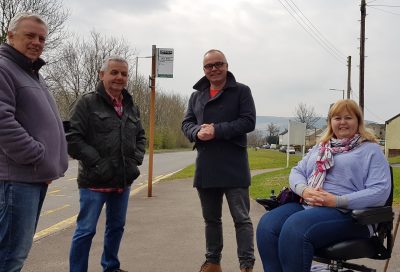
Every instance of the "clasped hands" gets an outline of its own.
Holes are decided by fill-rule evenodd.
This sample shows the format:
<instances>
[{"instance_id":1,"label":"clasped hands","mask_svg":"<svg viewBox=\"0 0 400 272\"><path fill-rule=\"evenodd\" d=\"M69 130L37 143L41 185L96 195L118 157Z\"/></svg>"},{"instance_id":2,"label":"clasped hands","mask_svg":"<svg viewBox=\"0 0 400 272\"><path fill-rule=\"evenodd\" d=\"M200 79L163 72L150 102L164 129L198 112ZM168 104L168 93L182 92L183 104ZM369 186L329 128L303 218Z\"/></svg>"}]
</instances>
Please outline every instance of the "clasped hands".
<instances>
[{"instance_id":1,"label":"clasped hands","mask_svg":"<svg viewBox=\"0 0 400 272\"><path fill-rule=\"evenodd\" d=\"M203 141L205 141L212 140L214 137L215 139L215 133L214 124L212 123L210 124L202 124L200 129L197 134L197 138Z\"/></svg>"},{"instance_id":2,"label":"clasped hands","mask_svg":"<svg viewBox=\"0 0 400 272\"><path fill-rule=\"evenodd\" d=\"M306 188L303 192L302 196L304 200L308 205L313 206L319 206L336 207L336 196L326 191L321 188Z\"/></svg>"}]
</instances>

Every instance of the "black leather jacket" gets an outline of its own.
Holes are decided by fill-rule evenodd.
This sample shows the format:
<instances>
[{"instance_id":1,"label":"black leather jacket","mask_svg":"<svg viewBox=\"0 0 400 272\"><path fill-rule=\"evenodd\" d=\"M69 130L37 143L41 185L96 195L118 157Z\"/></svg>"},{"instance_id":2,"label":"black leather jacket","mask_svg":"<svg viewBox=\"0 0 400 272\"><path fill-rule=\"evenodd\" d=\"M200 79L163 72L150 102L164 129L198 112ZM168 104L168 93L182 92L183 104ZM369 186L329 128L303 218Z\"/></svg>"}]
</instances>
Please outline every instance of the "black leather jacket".
<instances>
[{"instance_id":1,"label":"black leather jacket","mask_svg":"<svg viewBox=\"0 0 400 272\"><path fill-rule=\"evenodd\" d=\"M123 90L123 113L122 118L118 116L115 111L110 98L105 91L103 83L100 82L96 91L85 94L79 99L70 114L70 131L67 135L68 147L68 152L70 156L79 161L78 184L80 188L123 188L132 184L133 182L140 174L138 167L142 163L145 151L145 134L140 119L140 114L138 108L134 105L131 95L125 90Z\"/></svg>"}]
</instances>

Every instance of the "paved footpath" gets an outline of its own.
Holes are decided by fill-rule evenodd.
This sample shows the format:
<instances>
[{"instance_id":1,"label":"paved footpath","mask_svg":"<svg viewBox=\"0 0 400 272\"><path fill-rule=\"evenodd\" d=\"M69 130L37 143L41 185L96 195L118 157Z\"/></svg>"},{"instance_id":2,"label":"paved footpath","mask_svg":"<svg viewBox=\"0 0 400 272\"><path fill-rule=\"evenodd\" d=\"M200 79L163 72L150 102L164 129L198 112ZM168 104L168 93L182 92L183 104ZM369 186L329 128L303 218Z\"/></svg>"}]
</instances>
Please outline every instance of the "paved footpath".
<instances>
[{"instance_id":1,"label":"paved footpath","mask_svg":"<svg viewBox=\"0 0 400 272\"><path fill-rule=\"evenodd\" d=\"M191 179L187 180L161 181L153 186L153 197L147 198L147 190L140 191L130 199L127 217L127 222L124 236L120 251L121 268L133 272L147 271L152 272L197 272L204 259L204 226L199 202L196 191L193 187ZM63 272L69 270L68 257L71 239L75 226L73 226L35 242L22 272L48 272L52 271ZM223 209L224 247L222 261L223 272L238 272L234 226L225 200ZM100 258L102 251L104 227L104 212L98 223L97 234L94 238L90 255L89 271L97 272L101 271ZM400 272L399 237L396 242L395 249L388 271L395 272ZM263 208L254 201L251 201L251 213L255 229L259 219L264 212ZM373 261L371 266L376 267L379 271L383 271L384 261ZM256 251L256 262L254 272L261 272L262 270L257 250ZM362 260L367 264L371 265L371 261Z\"/></svg>"}]
</instances>

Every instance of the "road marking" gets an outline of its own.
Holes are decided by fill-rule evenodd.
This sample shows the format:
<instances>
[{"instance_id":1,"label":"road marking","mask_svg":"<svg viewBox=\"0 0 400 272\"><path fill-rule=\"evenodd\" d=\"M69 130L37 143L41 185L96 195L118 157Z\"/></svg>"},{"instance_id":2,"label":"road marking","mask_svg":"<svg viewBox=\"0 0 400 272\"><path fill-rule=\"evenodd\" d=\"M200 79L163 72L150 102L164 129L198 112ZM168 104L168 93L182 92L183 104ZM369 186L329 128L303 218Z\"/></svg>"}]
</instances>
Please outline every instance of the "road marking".
<instances>
[{"instance_id":1,"label":"road marking","mask_svg":"<svg viewBox=\"0 0 400 272\"><path fill-rule=\"evenodd\" d=\"M53 194L61 191L61 189L56 189L54 190L47 193L48 194Z\"/></svg>"},{"instance_id":2,"label":"road marking","mask_svg":"<svg viewBox=\"0 0 400 272\"><path fill-rule=\"evenodd\" d=\"M50 227L36 233L35 234L33 240L36 241L42 238L52 234L65 228L75 223L77 218L77 215L71 217L56 224Z\"/></svg>"},{"instance_id":3,"label":"road marking","mask_svg":"<svg viewBox=\"0 0 400 272\"><path fill-rule=\"evenodd\" d=\"M40 216L44 216L50 214L61 210L65 208L70 207L70 205L68 204L65 205L58 208L46 211L41 213Z\"/></svg>"},{"instance_id":4,"label":"road marking","mask_svg":"<svg viewBox=\"0 0 400 272\"><path fill-rule=\"evenodd\" d=\"M60 222L41 231L35 233L33 240L34 242L45 237L55 233L68 227L76 223L76 220L78 215L77 214ZM158 183L159 181L172 175L182 170L183 169L178 170L168 174L164 175L157 176L157 178L153 180L152 184ZM148 184L144 184L130 192L130 197L140 192L140 191L148 186Z\"/></svg>"},{"instance_id":5,"label":"road marking","mask_svg":"<svg viewBox=\"0 0 400 272\"><path fill-rule=\"evenodd\" d=\"M74 178L66 179L69 181L76 180L78 178L76 177Z\"/></svg>"},{"instance_id":6,"label":"road marking","mask_svg":"<svg viewBox=\"0 0 400 272\"><path fill-rule=\"evenodd\" d=\"M171 173L164 175L157 176L153 181L152 184L156 184L157 183L161 180L170 176L171 176L176 173L182 170L184 168L180 169ZM147 187L148 187L148 183L146 183L142 185L135 189L130 192L130 197L131 197L136 194L143 189Z\"/></svg>"}]
</instances>

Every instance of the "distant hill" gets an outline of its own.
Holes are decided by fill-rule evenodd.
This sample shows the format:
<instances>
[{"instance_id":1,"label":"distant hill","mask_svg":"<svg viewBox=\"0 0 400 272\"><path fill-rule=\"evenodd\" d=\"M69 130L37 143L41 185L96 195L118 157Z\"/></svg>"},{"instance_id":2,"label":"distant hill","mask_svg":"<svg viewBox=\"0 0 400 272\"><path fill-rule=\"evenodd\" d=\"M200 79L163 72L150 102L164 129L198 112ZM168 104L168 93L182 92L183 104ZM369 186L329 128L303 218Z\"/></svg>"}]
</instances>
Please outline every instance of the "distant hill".
<instances>
[{"instance_id":1,"label":"distant hill","mask_svg":"<svg viewBox=\"0 0 400 272\"><path fill-rule=\"evenodd\" d=\"M267 116L257 116L256 119L256 129L266 132L268 124L273 123L279 126L281 132L288 128L288 121L291 120L296 121L296 117L287 117ZM317 129L318 128L324 128L327 126L326 117L321 117L317 123L315 124ZM372 121L366 120L364 120L365 124L375 124L377 123Z\"/></svg>"},{"instance_id":2,"label":"distant hill","mask_svg":"<svg viewBox=\"0 0 400 272\"><path fill-rule=\"evenodd\" d=\"M287 117L267 116L257 116L256 119L256 129L263 131L266 131L267 127L268 124L273 123L279 126L281 132L288 128L288 124L289 120L296 121L296 117ZM326 127L326 118L321 117L317 123L316 122L316 127L318 128L322 128Z\"/></svg>"}]
</instances>

